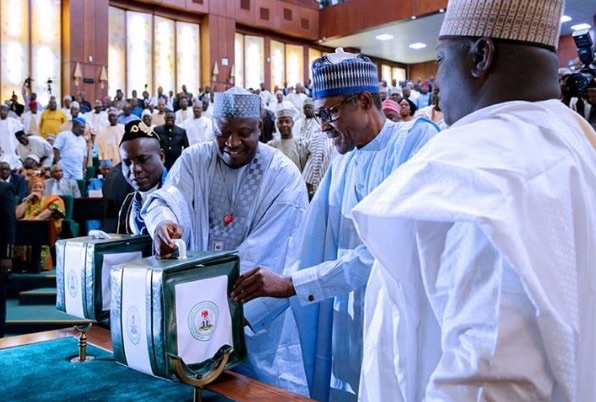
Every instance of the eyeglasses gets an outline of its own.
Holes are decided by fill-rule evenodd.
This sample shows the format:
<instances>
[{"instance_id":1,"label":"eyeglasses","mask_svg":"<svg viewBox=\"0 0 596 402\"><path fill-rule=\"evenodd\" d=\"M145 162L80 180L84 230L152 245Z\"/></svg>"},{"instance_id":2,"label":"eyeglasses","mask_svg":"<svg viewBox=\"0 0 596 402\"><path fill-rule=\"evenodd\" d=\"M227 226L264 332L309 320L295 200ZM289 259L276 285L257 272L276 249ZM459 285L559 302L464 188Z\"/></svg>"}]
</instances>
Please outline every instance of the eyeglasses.
<instances>
[{"instance_id":1,"label":"eyeglasses","mask_svg":"<svg viewBox=\"0 0 596 402\"><path fill-rule=\"evenodd\" d=\"M360 94L355 94L343 100L337 104L331 107L327 108L322 108L315 112L314 115L315 118L319 124L325 123L329 124L337 120L340 116L334 116L339 108L346 103L358 97Z\"/></svg>"}]
</instances>

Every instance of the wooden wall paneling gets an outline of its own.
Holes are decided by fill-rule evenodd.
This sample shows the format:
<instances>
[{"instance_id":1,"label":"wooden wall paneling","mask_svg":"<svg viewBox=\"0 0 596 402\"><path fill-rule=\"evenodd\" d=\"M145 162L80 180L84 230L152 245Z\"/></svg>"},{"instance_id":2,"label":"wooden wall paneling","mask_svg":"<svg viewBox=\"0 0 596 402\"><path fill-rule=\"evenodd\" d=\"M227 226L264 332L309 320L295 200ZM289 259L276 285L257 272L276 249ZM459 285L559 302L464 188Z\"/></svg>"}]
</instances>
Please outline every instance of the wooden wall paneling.
<instances>
[{"instance_id":1,"label":"wooden wall paneling","mask_svg":"<svg viewBox=\"0 0 596 402\"><path fill-rule=\"evenodd\" d=\"M438 66L433 60L428 62L413 64L409 65L409 72L408 79L416 82L419 76L422 80L428 80L432 76L436 77Z\"/></svg>"},{"instance_id":2,"label":"wooden wall paneling","mask_svg":"<svg viewBox=\"0 0 596 402\"><path fill-rule=\"evenodd\" d=\"M73 34L82 36L83 40L83 52L81 61L90 63L94 63L95 59L96 35L97 23L95 20L95 1L92 2L86 1L83 8L83 20L75 21L76 27ZM107 32L107 29L103 30Z\"/></svg>"},{"instance_id":3,"label":"wooden wall paneling","mask_svg":"<svg viewBox=\"0 0 596 402\"><path fill-rule=\"evenodd\" d=\"M72 0L68 3L70 6L70 24L68 28L68 33L70 41L70 57L68 61L76 60L77 61L83 61L85 51L84 36L81 22L85 19L84 9L85 9L83 0Z\"/></svg>"},{"instance_id":4,"label":"wooden wall paneling","mask_svg":"<svg viewBox=\"0 0 596 402\"><path fill-rule=\"evenodd\" d=\"M299 10L299 14L300 20L297 21L298 31L301 38L310 40L315 41L319 39L319 11L302 8ZM308 29L303 28L301 20L304 19L308 21Z\"/></svg>"},{"instance_id":5,"label":"wooden wall paneling","mask_svg":"<svg viewBox=\"0 0 596 402\"><path fill-rule=\"evenodd\" d=\"M256 5L256 0L232 0L234 4L235 16L236 20L241 23L252 26L255 25L256 15L257 10ZM249 9L242 8L243 5Z\"/></svg>"},{"instance_id":6,"label":"wooden wall paneling","mask_svg":"<svg viewBox=\"0 0 596 402\"><path fill-rule=\"evenodd\" d=\"M277 10L277 6L280 1L272 0L251 0L254 4L254 10L252 10L255 16L256 25L268 29L280 29L282 25L281 21L283 17ZM264 18L268 16L268 19Z\"/></svg>"},{"instance_id":7,"label":"wooden wall paneling","mask_svg":"<svg viewBox=\"0 0 596 402\"><path fill-rule=\"evenodd\" d=\"M284 32L299 32L300 28L300 23L301 8L295 5L281 1L278 1L276 5L275 19L279 20L280 24L280 29Z\"/></svg>"},{"instance_id":8,"label":"wooden wall paneling","mask_svg":"<svg viewBox=\"0 0 596 402\"><path fill-rule=\"evenodd\" d=\"M265 88L269 88L271 92L273 90L273 86L271 82L271 38L266 36L264 39L264 52L263 50L264 58L263 62L264 64L264 78Z\"/></svg>"},{"instance_id":9,"label":"wooden wall paneling","mask_svg":"<svg viewBox=\"0 0 596 402\"><path fill-rule=\"evenodd\" d=\"M94 55L95 63L101 66L105 66L107 71L108 61L109 31L108 32L109 18L109 0L94 0L95 8L95 15L96 37L94 51Z\"/></svg>"},{"instance_id":10,"label":"wooden wall paneling","mask_svg":"<svg viewBox=\"0 0 596 402\"><path fill-rule=\"evenodd\" d=\"M186 0L161 0L160 2L163 6L175 8L180 9L186 9Z\"/></svg>"},{"instance_id":11,"label":"wooden wall paneling","mask_svg":"<svg viewBox=\"0 0 596 402\"><path fill-rule=\"evenodd\" d=\"M240 0L214 0L209 2L209 14L214 15L225 16L229 16L229 10L233 10L240 7Z\"/></svg>"},{"instance_id":12,"label":"wooden wall paneling","mask_svg":"<svg viewBox=\"0 0 596 402\"><path fill-rule=\"evenodd\" d=\"M219 91L223 91L226 85L229 85L229 81L231 68L235 61L234 47L235 27L235 20L217 15L209 15L206 19L207 38L204 38L203 24L201 30L202 36L201 41L202 45L201 50L202 65L201 82L202 86L209 84L212 86L216 86ZM213 72L214 66L217 61L219 73L214 81ZM224 66L222 63L222 58L228 58L228 65Z\"/></svg>"},{"instance_id":13,"label":"wooden wall paneling","mask_svg":"<svg viewBox=\"0 0 596 402\"><path fill-rule=\"evenodd\" d=\"M436 12L441 8L445 9L447 6L447 0L410 0L412 4L413 14L417 16L430 14Z\"/></svg>"},{"instance_id":14,"label":"wooden wall paneling","mask_svg":"<svg viewBox=\"0 0 596 402\"><path fill-rule=\"evenodd\" d=\"M186 0L185 5L185 9L189 11L195 12L208 13L209 11L209 4L210 0ZM219 1L217 0L212 0L215 1Z\"/></svg>"},{"instance_id":15,"label":"wooden wall paneling","mask_svg":"<svg viewBox=\"0 0 596 402\"><path fill-rule=\"evenodd\" d=\"M409 19L412 15L416 15L423 10L423 14L430 14L446 7L447 0L377 0L372 8L370 0L350 0L350 1L322 9L319 14L320 16L320 37L328 38L347 35L380 25L401 20Z\"/></svg>"},{"instance_id":16,"label":"wooden wall paneling","mask_svg":"<svg viewBox=\"0 0 596 402\"><path fill-rule=\"evenodd\" d=\"M306 87L309 79L310 64L309 55L309 47L307 46L303 46L303 70L304 72L302 81Z\"/></svg>"}]
</instances>

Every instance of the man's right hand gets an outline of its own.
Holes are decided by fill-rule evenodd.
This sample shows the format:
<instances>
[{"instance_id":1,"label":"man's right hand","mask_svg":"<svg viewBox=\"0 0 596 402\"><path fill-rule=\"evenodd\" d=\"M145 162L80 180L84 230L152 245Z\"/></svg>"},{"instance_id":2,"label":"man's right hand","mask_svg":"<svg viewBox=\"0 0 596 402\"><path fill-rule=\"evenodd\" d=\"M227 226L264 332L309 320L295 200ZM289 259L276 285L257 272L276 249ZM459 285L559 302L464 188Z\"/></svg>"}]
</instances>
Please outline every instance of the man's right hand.
<instances>
[{"instance_id":1,"label":"man's right hand","mask_svg":"<svg viewBox=\"0 0 596 402\"><path fill-rule=\"evenodd\" d=\"M165 257L171 254L177 248L173 242L174 239L181 239L184 231L184 227L171 221L162 221L157 226L155 230L153 239L155 251L159 257Z\"/></svg>"}]
</instances>

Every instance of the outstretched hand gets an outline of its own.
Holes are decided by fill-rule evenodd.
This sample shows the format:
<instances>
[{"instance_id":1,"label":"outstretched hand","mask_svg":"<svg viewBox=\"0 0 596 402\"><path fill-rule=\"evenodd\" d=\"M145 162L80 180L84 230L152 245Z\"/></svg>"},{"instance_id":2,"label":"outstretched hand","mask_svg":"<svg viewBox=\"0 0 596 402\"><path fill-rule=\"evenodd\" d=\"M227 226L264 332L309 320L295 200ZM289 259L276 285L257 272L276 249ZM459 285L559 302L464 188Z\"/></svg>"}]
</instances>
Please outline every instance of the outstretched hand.
<instances>
[{"instance_id":1,"label":"outstretched hand","mask_svg":"<svg viewBox=\"0 0 596 402\"><path fill-rule=\"evenodd\" d=\"M262 267L256 267L240 276L234 285L233 289L230 296L236 302L245 303L256 298L261 297L287 298L296 294L295 290L293 286L291 277L283 277Z\"/></svg>"},{"instance_id":2,"label":"outstretched hand","mask_svg":"<svg viewBox=\"0 0 596 402\"><path fill-rule=\"evenodd\" d=\"M171 221L162 221L156 227L153 240L154 242L154 247L158 257L165 257L173 253L176 248L176 246L173 241L175 239L181 239L184 231L184 227Z\"/></svg>"}]
</instances>

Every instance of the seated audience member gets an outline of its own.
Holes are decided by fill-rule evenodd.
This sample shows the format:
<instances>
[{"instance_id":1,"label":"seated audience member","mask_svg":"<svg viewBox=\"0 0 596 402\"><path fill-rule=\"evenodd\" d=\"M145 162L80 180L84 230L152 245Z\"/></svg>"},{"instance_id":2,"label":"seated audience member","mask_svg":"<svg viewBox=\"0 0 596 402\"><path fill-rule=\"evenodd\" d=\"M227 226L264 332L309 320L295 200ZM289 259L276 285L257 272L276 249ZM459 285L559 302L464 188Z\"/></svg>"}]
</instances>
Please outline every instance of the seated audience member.
<instances>
[{"instance_id":1,"label":"seated audience member","mask_svg":"<svg viewBox=\"0 0 596 402\"><path fill-rule=\"evenodd\" d=\"M38 176L45 179L46 172L44 168L40 166L40 161L37 155L31 154L26 157L23 162L23 167L19 170L19 174L23 176L27 182L34 176Z\"/></svg>"},{"instance_id":2,"label":"seated audience member","mask_svg":"<svg viewBox=\"0 0 596 402\"><path fill-rule=\"evenodd\" d=\"M80 190L77 181L72 179L68 179L64 177L64 173L60 163L56 163L50 170L51 177L45 181L45 195L51 195L49 194L60 195L68 195L77 198L81 197Z\"/></svg>"},{"instance_id":3,"label":"seated audience member","mask_svg":"<svg viewBox=\"0 0 596 402\"><path fill-rule=\"evenodd\" d=\"M405 98L403 98L399 104L400 108L400 115L401 121L405 122L409 122L414 120L414 116L416 111L417 111L417 107L416 104L409 99Z\"/></svg>"},{"instance_id":4,"label":"seated audience member","mask_svg":"<svg viewBox=\"0 0 596 402\"><path fill-rule=\"evenodd\" d=\"M165 159L165 154L161 147L159 136L141 121L126 123L125 132L120 145L120 151L122 163L122 173L134 191L128 194L121 206L118 219L118 228L124 227L124 233L131 234L147 234L147 228L141 215L141 208L151 193L160 188L165 180L167 173L164 163Z\"/></svg>"},{"instance_id":5,"label":"seated audience member","mask_svg":"<svg viewBox=\"0 0 596 402\"><path fill-rule=\"evenodd\" d=\"M269 145L279 150L297 166L300 172L302 172L305 166L309 156L308 147L308 140L299 136L297 137L293 136L294 118L298 115L294 108L285 108L278 111L276 125L280 135L280 138L275 138L267 143Z\"/></svg>"},{"instance_id":6,"label":"seated audience member","mask_svg":"<svg viewBox=\"0 0 596 402\"><path fill-rule=\"evenodd\" d=\"M53 224L54 232L56 236L60 234L62 227L62 223L65 213L65 208L63 200L59 196L52 194L46 195L45 183L42 177L32 177L29 182L29 186L30 194L19 203L16 208L16 215L17 219L30 220L50 220ZM42 245L40 268L44 270L50 270L53 266L53 264L50 252L50 248L54 244ZM26 253L23 246L17 246L15 249L16 258L26 258Z\"/></svg>"},{"instance_id":7,"label":"seated audience member","mask_svg":"<svg viewBox=\"0 0 596 402\"><path fill-rule=\"evenodd\" d=\"M19 200L21 200L28 195L29 191L28 192L27 182L25 178L21 175L17 173L13 173L8 162L0 161L0 180L9 183L13 186L14 191Z\"/></svg>"},{"instance_id":8,"label":"seated audience member","mask_svg":"<svg viewBox=\"0 0 596 402\"><path fill-rule=\"evenodd\" d=\"M401 109L398 103L390 99L386 99L386 100L382 102L382 109L385 116L388 119L395 122L399 122L401 119L400 115Z\"/></svg>"},{"instance_id":9,"label":"seated audience member","mask_svg":"<svg viewBox=\"0 0 596 402\"><path fill-rule=\"evenodd\" d=\"M23 162L29 155L36 155L39 160L38 162L45 168L51 168L54 157L52 145L47 140L40 136L27 136L24 131L20 130L15 133L16 138L19 143L17 147L17 154Z\"/></svg>"}]
</instances>

